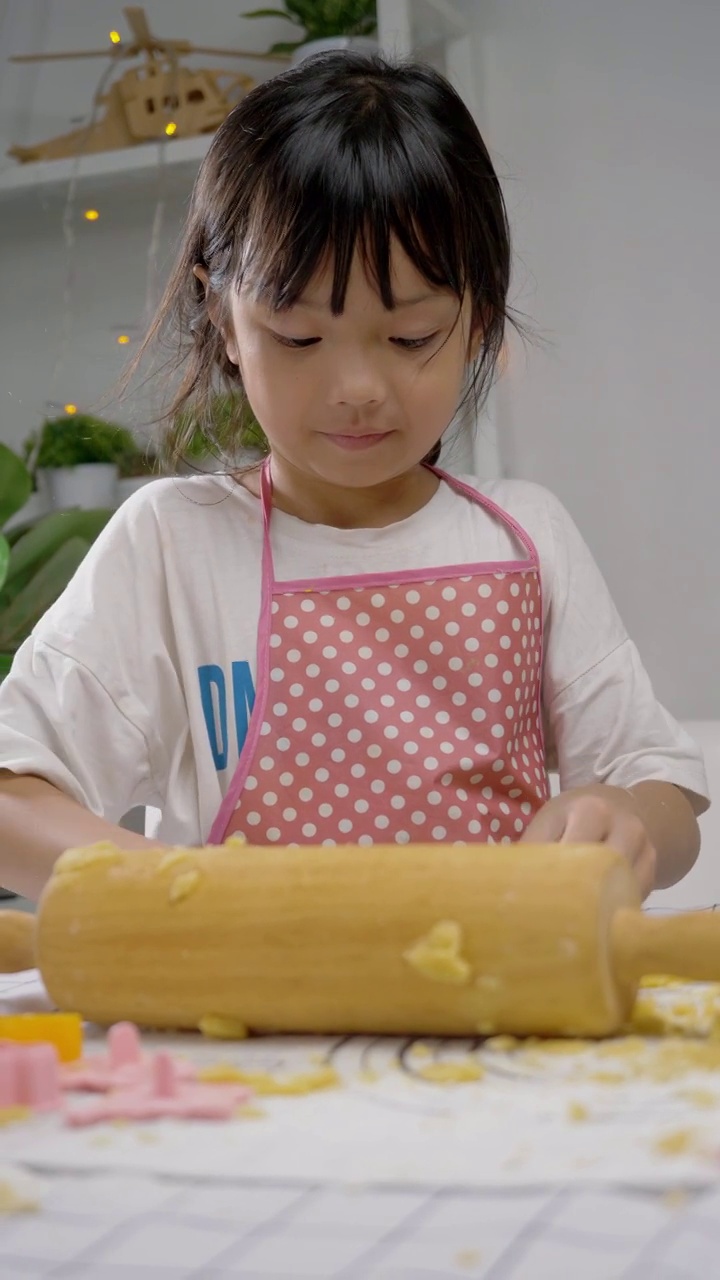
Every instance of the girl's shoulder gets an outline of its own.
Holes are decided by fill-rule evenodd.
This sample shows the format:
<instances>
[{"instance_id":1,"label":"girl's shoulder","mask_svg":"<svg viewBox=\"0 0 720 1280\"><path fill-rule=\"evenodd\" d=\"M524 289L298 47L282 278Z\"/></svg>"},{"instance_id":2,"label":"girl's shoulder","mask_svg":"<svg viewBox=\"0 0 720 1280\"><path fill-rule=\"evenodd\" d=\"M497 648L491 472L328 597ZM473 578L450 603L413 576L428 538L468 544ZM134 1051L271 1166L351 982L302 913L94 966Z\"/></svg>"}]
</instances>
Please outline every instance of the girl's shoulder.
<instances>
[{"instance_id":1,"label":"girl's shoulder","mask_svg":"<svg viewBox=\"0 0 720 1280\"><path fill-rule=\"evenodd\" d=\"M536 543L540 552L544 552L546 559L558 547L578 538L578 531L569 512L557 496L541 484L521 479L499 477L490 479L469 475L462 475L457 477L461 482L491 502L523 528Z\"/></svg>"},{"instance_id":2,"label":"girl's shoulder","mask_svg":"<svg viewBox=\"0 0 720 1280\"><path fill-rule=\"evenodd\" d=\"M101 536L100 549L120 551L124 548L135 550L142 547L147 556L165 561L187 555L189 551L215 545L220 550L225 544L237 546L238 540L247 537L255 541L261 537L262 521L259 501L230 476L222 474L199 474L186 477L169 477L152 480L136 491L118 508Z\"/></svg>"},{"instance_id":3,"label":"girl's shoulder","mask_svg":"<svg viewBox=\"0 0 720 1280\"><path fill-rule=\"evenodd\" d=\"M558 497L542 485L526 480L506 478L484 479L464 474L459 479L513 519L529 536L537 550L545 590L549 595L564 594L579 581L595 581L598 571L590 549L570 513Z\"/></svg>"},{"instance_id":4,"label":"girl's shoulder","mask_svg":"<svg viewBox=\"0 0 720 1280\"><path fill-rule=\"evenodd\" d=\"M223 473L198 473L190 476L171 476L151 480L140 488L123 503L118 512L126 522L149 521L155 516L164 518L171 514L174 518L196 524L202 521L205 515L217 513L214 518L248 518L257 517L259 504L255 496L231 475Z\"/></svg>"}]
</instances>

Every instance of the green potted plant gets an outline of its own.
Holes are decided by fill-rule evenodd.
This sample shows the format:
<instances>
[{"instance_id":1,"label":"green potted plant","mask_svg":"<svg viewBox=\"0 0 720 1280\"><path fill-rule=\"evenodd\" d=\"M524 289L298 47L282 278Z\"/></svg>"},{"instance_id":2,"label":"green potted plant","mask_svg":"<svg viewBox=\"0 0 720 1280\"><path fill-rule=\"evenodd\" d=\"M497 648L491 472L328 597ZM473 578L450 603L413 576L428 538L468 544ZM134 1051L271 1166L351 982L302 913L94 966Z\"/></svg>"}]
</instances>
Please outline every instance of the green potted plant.
<instances>
[{"instance_id":1,"label":"green potted plant","mask_svg":"<svg viewBox=\"0 0 720 1280\"><path fill-rule=\"evenodd\" d=\"M32 490L32 476L23 459L6 445L0 444L0 583L0 680L8 673L15 652L44 613L62 592L93 542L112 514L111 509L57 511L26 521L13 520L26 506Z\"/></svg>"},{"instance_id":2,"label":"green potted plant","mask_svg":"<svg viewBox=\"0 0 720 1280\"><path fill-rule=\"evenodd\" d=\"M376 0L284 0L284 8L263 8L241 15L246 18L277 17L293 23L302 33L299 39L275 43L268 52L274 53L291 53L293 65L314 53L327 50L352 48L371 52L377 50L377 42L374 38L377 28Z\"/></svg>"},{"instance_id":3,"label":"green potted plant","mask_svg":"<svg viewBox=\"0 0 720 1280\"><path fill-rule=\"evenodd\" d=\"M131 433L124 428L86 414L69 414L61 418L46 420L39 431L31 435L25 444L25 458L37 478L38 488L46 491L53 509L77 507L84 509L115 506L119 461L134 444Z\"/></svg>"}]
</instances>

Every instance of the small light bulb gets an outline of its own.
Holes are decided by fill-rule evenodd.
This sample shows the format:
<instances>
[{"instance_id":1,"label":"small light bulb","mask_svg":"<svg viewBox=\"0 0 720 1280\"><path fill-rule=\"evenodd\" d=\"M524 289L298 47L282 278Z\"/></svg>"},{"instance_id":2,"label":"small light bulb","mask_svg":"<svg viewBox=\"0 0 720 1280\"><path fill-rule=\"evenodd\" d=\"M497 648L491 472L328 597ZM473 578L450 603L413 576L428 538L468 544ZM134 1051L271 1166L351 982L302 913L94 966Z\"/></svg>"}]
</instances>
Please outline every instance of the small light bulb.
<instances>
[{"instance_id":1,"label":"small light bulb","mask_svg":"<svg viewBox=\"0 0 720 1280\"><path fill-rule=\"evenodd\" d=\"M77 405L72 403L64 404L64 410L66 414L71 415L77 413Z\"/></svg>"},{"instance_id":2,"label":"small light bulb","mask_svg":"<svg viewBox=\"0 0 720 1280\"><path fill-rule=\"evenodd\" d=\"M165 131L166 135L171 136L176 133L177 127L177 123L170 121L165 127Z\"/></svg>"},{"instance_id":3,"label":"small light bulb","mask_svg":"<svg viewBox=\"0 0 720 1280\"><path fill-rule=\"evenodd\" d=\"M113 44L118 44L121 40L121 36L119 32L115 30L111 30L109 34L109 38Z\"/></svg>"},{"instance_id":4,"label":"small light bulb","mask_svg":"<svg viewBox=\"0 0 720 1280\"><path fill-rule=\"evenodd\" d=\"M130 342L130 338L127 334L122 334L117 337L117 343L121 345L126 345Z\"/></svg>"},{"instance_id":5,"label":"small light bulb","mask_svg":"<svg viewBox=\"0 0 720 1280\"><path fill-rule=\"evenodd\" d=\"M94 221L98 219L100 215L98 210L90 208L85 210L83 215L86 220L90 221Z\"/></svg>"}]
</instances>

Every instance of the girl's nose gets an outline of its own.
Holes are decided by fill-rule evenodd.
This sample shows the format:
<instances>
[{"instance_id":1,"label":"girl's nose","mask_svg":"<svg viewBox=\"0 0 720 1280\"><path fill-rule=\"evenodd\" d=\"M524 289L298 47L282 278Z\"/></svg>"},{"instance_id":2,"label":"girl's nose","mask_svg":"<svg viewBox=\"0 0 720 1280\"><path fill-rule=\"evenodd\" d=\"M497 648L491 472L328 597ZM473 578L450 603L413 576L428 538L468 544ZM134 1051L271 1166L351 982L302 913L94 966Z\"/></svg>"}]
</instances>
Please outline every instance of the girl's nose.
<instances>
[{"instance_id":1,"label":"girl's nose","mask_svg":"<svg viewBox=\"0 0 720 1280\"><path fill-rule=\"evenodd\" d=\"M379 362L367 357L359 357L352 360L342 360L339 364L331 387L330 394L332 403L357 408L361 408L382 404L387 394L385 383L378 366Z\"/></svg>"}]
</instances>

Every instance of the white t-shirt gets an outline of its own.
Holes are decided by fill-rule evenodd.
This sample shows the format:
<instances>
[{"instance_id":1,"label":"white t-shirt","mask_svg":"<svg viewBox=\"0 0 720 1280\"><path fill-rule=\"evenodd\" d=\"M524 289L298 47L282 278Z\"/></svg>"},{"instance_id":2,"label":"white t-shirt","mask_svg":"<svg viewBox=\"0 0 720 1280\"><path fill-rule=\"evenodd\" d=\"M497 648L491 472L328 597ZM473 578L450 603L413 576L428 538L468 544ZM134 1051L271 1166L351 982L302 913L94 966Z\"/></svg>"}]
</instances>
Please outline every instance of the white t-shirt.
<instances>
[{"instance_id":1,"label":"white t-shirt","mask_svg":"<svg viewBox=\"0 0 720 1280\"><path fill-rule=\"evenodd\" d=\"M69 586L18 652L11 674L0 687L0 768L43 776L96 813L116 822L132 806L146 804L163 810L158 839L179 844L204 843L238 761L254 697L261 576L262 519L259 500L226 477L200 476L152 482L123 504L89 552ZM698 813L706 808L707 785L700 751L657 700L598 569L568 514L553 496L534 484L511 480L483 481L462 477L515 518L535 542L540 557L545 633L543 700L549 756L556 757L562 789L599 782L626 786L648 779L669 781L696 794ZM277 580L318 578L525 558L506 526L443 482L425 508L386 528L340 529L310 524L274 509L270 536Z\"/></svg>"}]
</instances>

